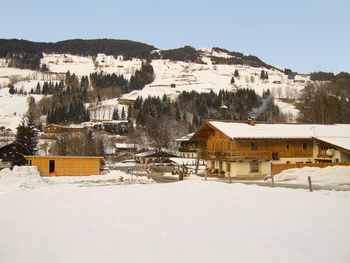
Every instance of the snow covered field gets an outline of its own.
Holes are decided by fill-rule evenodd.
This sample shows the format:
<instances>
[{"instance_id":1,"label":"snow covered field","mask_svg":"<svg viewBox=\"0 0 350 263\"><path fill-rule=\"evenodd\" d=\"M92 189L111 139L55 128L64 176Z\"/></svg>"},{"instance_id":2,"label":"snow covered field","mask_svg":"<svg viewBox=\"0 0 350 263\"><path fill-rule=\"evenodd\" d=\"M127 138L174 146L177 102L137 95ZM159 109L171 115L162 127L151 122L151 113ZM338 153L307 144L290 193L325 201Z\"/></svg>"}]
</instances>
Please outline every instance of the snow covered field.
<instances>
[{"instance_id":1,"label":"snow covered field","mask_svg":"<svg viewBox=\"0 0 350 263\"><path fill-rule=\"evenodd\" d=\"M316 191L311 193L306 190L298 189L271 188L239 184L229 184L212 181L205 181L201 178L168 184L97 185L93 183L73 183L82 178L54 178L52 183L32 184L33 187L4 189L6 176L1 172L0 189L0 262L154 262L327 262L350 262L350 253L348 247L350 240L350 229L348 225L350 218L350 191ZM122 173L116 172L111 177L118 178ZM91 181L95 181L97 176L92 176ZM22 174L20 168L16 174ZM87 182L91 177L84 177ZM37 177L32 171L32 177Z\"/></svg>"}]
</instances>

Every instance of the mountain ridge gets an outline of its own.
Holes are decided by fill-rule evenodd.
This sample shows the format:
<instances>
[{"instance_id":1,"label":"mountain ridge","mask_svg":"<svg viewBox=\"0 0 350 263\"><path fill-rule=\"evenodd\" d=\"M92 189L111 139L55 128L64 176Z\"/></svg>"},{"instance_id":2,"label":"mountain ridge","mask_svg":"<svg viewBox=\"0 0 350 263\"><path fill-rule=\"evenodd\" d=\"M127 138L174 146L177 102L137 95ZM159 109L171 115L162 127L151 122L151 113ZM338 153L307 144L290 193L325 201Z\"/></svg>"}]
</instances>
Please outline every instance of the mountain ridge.
<instances>
[{"instance_id":1,"label":"mountain ridge","mask_svg":"<svg viewBox=\"0 0 350 263\"><path fill-rule=\"evenodd\" d=\"M40 60L42 57L42 53L46 53L51 54L55 53L60 54L67 54L83 56L96 56L100 53L116 56L122 56L127 60L132 58L147 59L168 59L174 61L181 61L206 64L201 59L203 51L187 45L183 47L173 49L161 50L151 45L140 42L128 40L110 39L104 39L72 39L55 42L38 42L20 39L0 39L0 58L5 58L13 60L14 67L33 69L37 69L40 65ZM210 48L217 53L227 53L226 57L212 55L211 57L214 64L241 65L246 65L254 67L258 67L273 68L281 71L281 69L268 64L257 57L252 55L246 55L240 52L232 51L217 47Z\"/></svg>"}]
</instances>

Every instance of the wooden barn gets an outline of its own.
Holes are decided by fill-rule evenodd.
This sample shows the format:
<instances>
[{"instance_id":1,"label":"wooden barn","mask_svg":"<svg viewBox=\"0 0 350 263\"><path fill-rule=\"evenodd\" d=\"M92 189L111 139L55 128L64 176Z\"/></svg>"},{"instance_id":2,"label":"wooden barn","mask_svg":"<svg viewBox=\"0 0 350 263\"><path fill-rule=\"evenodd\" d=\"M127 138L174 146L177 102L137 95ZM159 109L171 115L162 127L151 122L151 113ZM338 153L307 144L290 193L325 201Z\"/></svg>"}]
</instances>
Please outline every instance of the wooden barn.
<instances>
[{"instance_id":1,"label":"wooden barn","mask_svg":"<svg viewBox=\"0 0 350 263\"><path fill-rule=\"evenodd\" d=\"M104 166L105 162L103 157L77 156L26 156L27 161L29 166L37 166L41 176L82 176L97 175L101 174L101 170Z\"/></svg>"}]
</instances>

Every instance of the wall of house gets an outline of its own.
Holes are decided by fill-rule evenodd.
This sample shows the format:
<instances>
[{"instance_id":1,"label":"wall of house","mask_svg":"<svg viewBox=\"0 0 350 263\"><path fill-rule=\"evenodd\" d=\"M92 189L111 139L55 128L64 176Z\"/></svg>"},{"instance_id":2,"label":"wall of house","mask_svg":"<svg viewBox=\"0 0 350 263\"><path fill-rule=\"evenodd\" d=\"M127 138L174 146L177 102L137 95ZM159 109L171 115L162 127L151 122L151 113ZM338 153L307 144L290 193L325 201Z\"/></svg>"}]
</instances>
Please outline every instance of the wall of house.
<instances>
[{"instance_id":1,"label":"wall of house","mask_svg":"<svg viewBox=\"0 0 350 263\"><path fill-rule=\"evenodd\" d=\"M281 158L278 160L273 160L272 162L276 164L278 164L285 163L283 164L290 163L307 163L314 162L314 161L313 157L307 158L302 158L298 157L300 158Z\"/></svg>"},{"instance_id":2,"label":"wall of house","mask_svg":"<svg viewBox=\"0 0 350 263\"><path fill-rule=\"evenodd\" d=\"M313 145L312 141L279 141L281 140L275 141L270 141L257 140L253 141L237 141L237 149L240 151L251 151L251 143L257 143L258 147L257 151L262 151L277 152L280 159L281 158L285 158L306 157L313 157Z\"/></svg>"},{"instance_id":3,"label":"wall of house","mask_svg":"<svg viewBox=\"0 0 350 263\"><path fill-rule=\"evenodd\" d=\"M350 162L350 155L343 152L341 152L340 155L340 157L339 161L342 162Z\"/></svg>"},{"instance_id":4,"label":"wall of house","mask_svg":"<svg viewBox=\"0 0 350 263\"><path fill-rule=\"evenodd\" d=\"M224 164L225 176L228 177L228 172L230 172L230 176L233 177L239 177L260 176L265 176L271 173L271 162L269 161L264 161L258 162L259 167L259 171L257 172L251 172L251 161L245 161L241 162L231 162L230 165L230 171L227 171L226 166Z\"/></svg>"},{"instance_id":5,"label":"wall of house","mask_svg":"<svg viewBox=\"0 0 350 263\"><path fill-rule=\"evenodd\" d=\"M257 143L258 147L257 151L261 151L278 152L279 158L286 158L305 157L312 158L314 155L315 149L312 141L308 140L301 141L285 140L284 141L278 140L274 141L252 140L247 140L233 141L221 133L217 131L210 136L207 141L207 151L219 152L242 151L252 151L251 147L251 143Z\"/></svg>"},{"instance_id":6,"label":"wall of house","mask_svg":"<svg viewBox=\"0 0 350 263\"><path fill-rule=\"evenodd\" d=\"M98 175L100 172L100 159L96 158L54 158L50 158L45 157L41 158L27 158L32 166L37 166L41 176L49 176L49 161L54 159L55 163L55 176L77 176Z\"/></svg>"}]
</instances>

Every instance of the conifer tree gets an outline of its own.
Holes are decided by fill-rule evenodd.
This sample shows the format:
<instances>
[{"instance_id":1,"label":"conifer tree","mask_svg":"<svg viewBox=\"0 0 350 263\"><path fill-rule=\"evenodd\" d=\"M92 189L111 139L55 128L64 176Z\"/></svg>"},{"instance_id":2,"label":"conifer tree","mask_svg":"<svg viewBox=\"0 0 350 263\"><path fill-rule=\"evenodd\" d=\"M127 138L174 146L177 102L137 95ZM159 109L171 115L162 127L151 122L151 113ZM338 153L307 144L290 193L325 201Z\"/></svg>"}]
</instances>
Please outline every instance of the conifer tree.
<instances>
[{"instance_id":1,"label":"conifer tree","mask_svg":"<svg viewBox=\"0 0 350 263\"><path fill-rule=\"evenodd\" d=\"M123 120L127 119L126 118L125 114L125 110L123 106L121 116L122 121Z\"/></svg>"},{"instance_id":2,"label":"conifer tree","mask_svg":"<svg viewBox=\"0 0 350 263\"><path fill-rule=\"evenodd\" d=\"M119 114L117 106L116 108L114 108L112 116L113 121L114 120L119 120Z\"/></svg>"},{"instance_id":3,"label":"conifer tree","mask_svg":"<svg viewBox=\"0 0 350 263\"><path fill-rule=\"evenodd\" d=\"M37 152L38 136L38 131L33 120L32 116L27 116L22 119L22 121L17 128L17 131L14 144L15 144L15 150L13 154L12 153L12 158L11 162L12 166L17 165L25 165L26 161L25 156L33 155Z\"/></svg>"}]
</instances>

